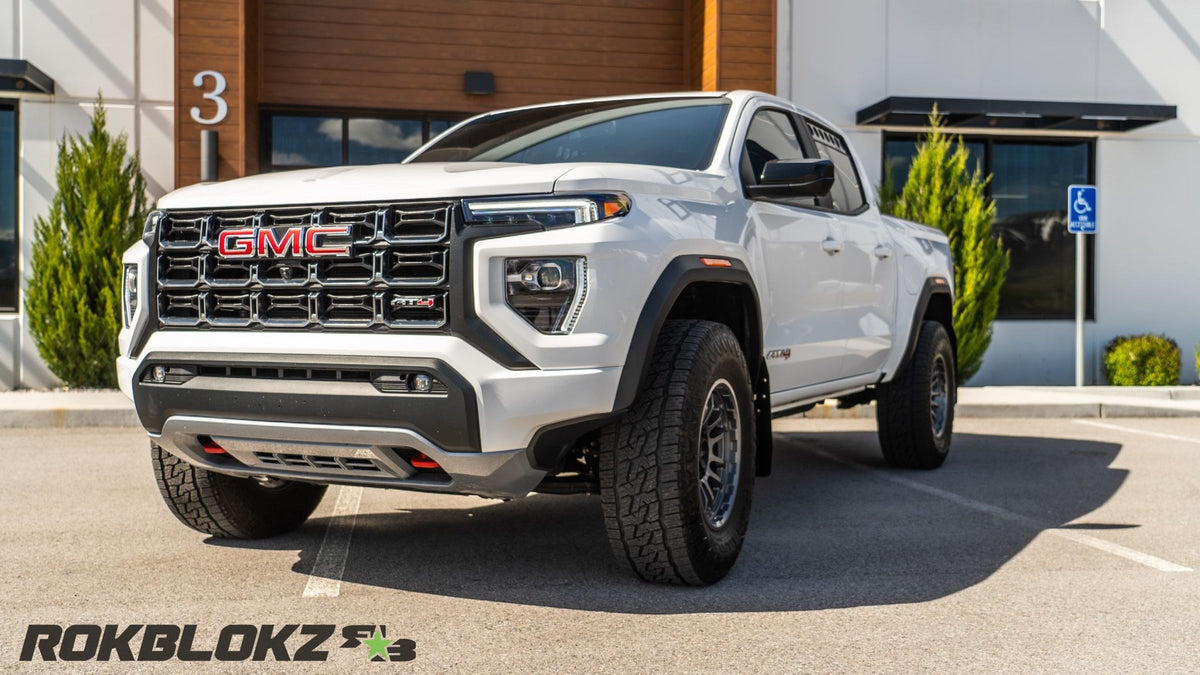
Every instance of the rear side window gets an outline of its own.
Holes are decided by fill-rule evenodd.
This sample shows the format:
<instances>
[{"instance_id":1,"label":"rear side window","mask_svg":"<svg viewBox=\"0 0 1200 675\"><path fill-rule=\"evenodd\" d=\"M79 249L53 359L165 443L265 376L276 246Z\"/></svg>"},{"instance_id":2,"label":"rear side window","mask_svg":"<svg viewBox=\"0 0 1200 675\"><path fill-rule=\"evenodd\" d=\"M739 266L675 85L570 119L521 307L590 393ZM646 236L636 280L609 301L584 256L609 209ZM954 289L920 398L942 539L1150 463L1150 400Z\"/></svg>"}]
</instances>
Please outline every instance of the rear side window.
<instances>
[{"instance_id":1,"label":"rear side window","mask_svg":"<svg viewBox=\"0 0 1200 675\"><path fill-rule=\"evenodd\" d=\"M830 193L833 210L845 213L854 213L860 211L866 203L856 167L850 153L845 139L839 134L806 118L805 123L820 157L832 161L836 170L835 183Z\"/></svg>"}]
</instances>

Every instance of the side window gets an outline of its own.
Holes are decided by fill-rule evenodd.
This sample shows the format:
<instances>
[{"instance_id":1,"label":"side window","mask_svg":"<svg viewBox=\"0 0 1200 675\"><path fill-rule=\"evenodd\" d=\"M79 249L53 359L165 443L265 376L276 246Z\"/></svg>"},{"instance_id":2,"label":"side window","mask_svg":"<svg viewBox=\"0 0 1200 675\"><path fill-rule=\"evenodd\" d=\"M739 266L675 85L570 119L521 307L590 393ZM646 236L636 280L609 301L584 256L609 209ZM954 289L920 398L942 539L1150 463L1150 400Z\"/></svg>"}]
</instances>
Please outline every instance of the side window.
<instances>
[{"instance_id":1,"label":"side window","mask_svg":"<svg viewBox=\"0 0 1200 675\"><path fill-rule=\"evenodd\" d=\"M857 212L866 204L856 168L845 140L841 135L806 118L805 123L820 157L833 161L836 172L835 183L830 193L833 210L846 213Z\"/></svg>"},{"instance_id":2,"label":"side window","mask_svg":"<svg viewBox=\"0 0 1200 675\"><path fill-rule=\"evenodd\" d=\"M768 161L779 159L802 159L806 157L800 138L790 115L779 110L760 110L755 115L748 129L743 153L741 170L743 181L747 184L756 184L761 176L764 167ZM816 202L811 197L797 200L784 200L804 206L812 206Z\"/></svg>"}]
</instances>

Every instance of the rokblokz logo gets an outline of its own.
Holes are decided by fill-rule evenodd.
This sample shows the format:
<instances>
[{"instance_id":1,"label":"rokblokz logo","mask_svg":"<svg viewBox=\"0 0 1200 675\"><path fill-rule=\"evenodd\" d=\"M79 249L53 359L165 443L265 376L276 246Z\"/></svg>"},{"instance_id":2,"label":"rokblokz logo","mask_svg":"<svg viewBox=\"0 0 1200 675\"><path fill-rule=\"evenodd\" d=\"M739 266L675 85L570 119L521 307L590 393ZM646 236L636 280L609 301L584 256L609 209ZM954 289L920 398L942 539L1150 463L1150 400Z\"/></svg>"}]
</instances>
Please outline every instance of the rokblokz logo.
<instances>
[{"instance_id":1,"label":"rokblokz logo","mask_svg":"<svg viewBox=\"0 0 1200 675\"><path fill-rule=\"evenodd\" d=\"M344 626L332 644L328 641L339 633L337 625L327 624L234 624L223 627L213 636L205 637L196 624L145 624L121 625L76 624L65 627L53 624L28 625L20 656L20 661L113 661L160 662L174 660L189 662L220 661L327 661L331 644L341 649L365 650L366 660L378 662L399 662L416 659L416 642L409 639L388 638L386 625L364 624Z\"/></svg>"}]
</instances>

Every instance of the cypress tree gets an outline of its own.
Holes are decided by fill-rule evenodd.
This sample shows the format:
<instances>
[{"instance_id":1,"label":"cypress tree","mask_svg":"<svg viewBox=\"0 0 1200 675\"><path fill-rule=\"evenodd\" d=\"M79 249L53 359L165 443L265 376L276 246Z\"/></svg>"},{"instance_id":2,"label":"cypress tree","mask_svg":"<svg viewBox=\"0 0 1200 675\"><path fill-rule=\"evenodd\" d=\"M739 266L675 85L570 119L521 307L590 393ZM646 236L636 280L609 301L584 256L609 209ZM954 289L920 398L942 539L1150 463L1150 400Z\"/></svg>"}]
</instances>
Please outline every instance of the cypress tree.
<instances>
[{"instance_id":1,"label":"cypress tree","mask_svg":"<svg viewBox=\"0 0 1200 675\"><path fill-rule=\"evenodd\" d=\"M106 128L106 112L100 97L93 114L88 135L67 134L58 145L57 188L48 216L36 218L31 277L24 299L29 328L41 356L51 371L67 386L111 387L116 385L115 359L118 355L118 335L121 325L121 255L136 240L148 211L145 183L137 156L127 156L127 134L112 136Z\"/></svg>"},{"instance_id":2,"label":"cypress tree","mask_svg":"<svg viewBox=\"0 0 1200 675\"><path fill-rule=\"evenodd\" d=\"M978 372L992 337L992 325L998 310L1000 292L1010 262L992 228L996 211L994 203L985 192L991 176L983 177L979 167L968 170L969 154L960 137L953 137L947 132L935 107L929 119L930 129L918 145L905 185L898 192L889 171L880 188L880 207L885 213L938 228L947 234L955 262L955 298L953 308L953 321L958 344L958 374L960 382L965 382Z\"/></svg>"}]
</instances>

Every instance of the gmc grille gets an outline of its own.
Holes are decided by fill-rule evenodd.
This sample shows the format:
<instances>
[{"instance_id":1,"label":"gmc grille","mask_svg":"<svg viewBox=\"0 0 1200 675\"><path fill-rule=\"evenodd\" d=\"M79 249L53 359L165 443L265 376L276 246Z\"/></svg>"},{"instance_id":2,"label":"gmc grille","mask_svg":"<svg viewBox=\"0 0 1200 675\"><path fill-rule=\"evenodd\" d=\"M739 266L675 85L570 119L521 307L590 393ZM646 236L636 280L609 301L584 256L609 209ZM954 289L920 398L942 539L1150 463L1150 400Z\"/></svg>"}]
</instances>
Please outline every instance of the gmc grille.
<instances>
[{"instance_id":1,"label":"gmc grille","mask_svg":"<svg viewBox=\"0 0 1200 675\"><path fill-rule=\"evenodd\" d=\"M160 327L307 329L439 329L447 323L449 241L455 210L452 201L374 205L339 205L312 207L164 213L157 231L157 313ZM265 257L234 259L218 256L218 238L223 230L297 227L349 225L353 242L348 255L321 257Z\"/></svg>"}]
</instances>

